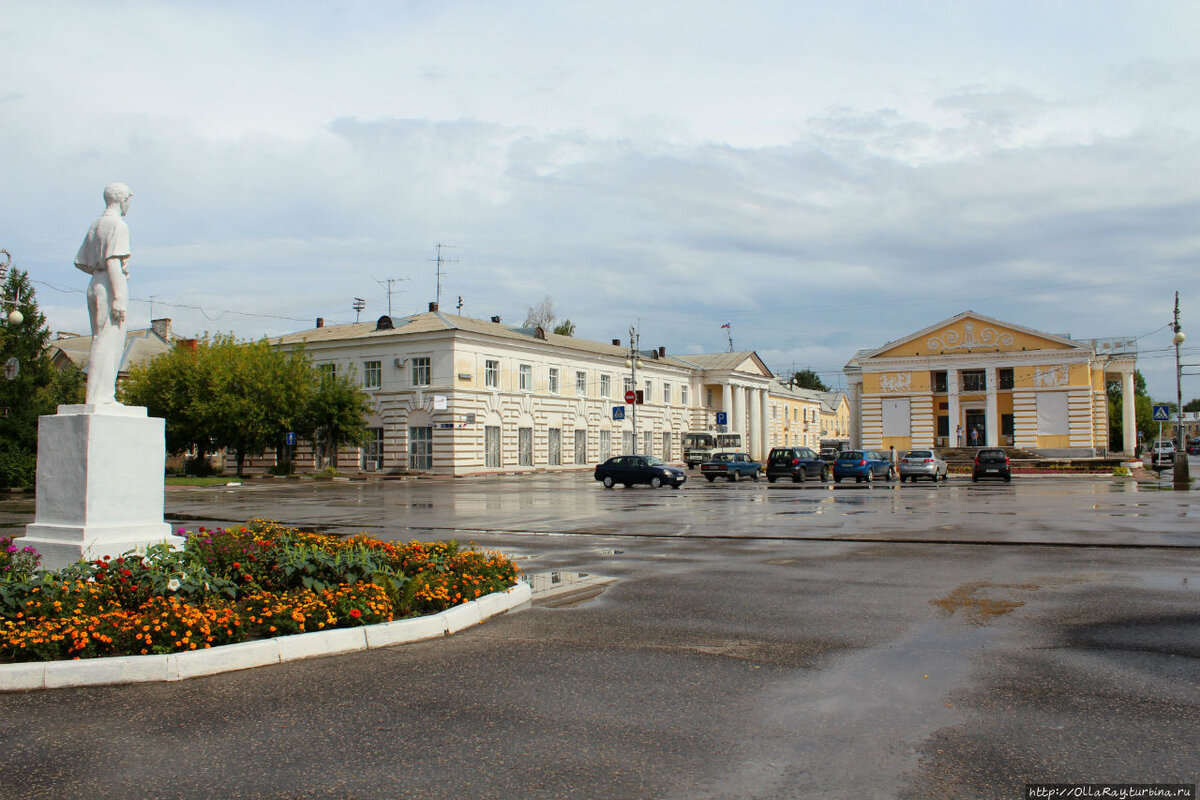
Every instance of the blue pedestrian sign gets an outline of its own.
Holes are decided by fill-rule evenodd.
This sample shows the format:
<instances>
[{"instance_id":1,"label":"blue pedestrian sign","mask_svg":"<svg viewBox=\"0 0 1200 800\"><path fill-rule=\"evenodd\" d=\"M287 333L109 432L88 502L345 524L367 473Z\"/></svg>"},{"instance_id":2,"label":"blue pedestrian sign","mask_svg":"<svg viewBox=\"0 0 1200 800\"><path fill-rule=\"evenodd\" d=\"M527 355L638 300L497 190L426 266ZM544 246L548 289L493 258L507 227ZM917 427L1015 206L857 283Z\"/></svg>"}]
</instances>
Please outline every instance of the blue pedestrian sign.
<instances>
[{"instance_id":1,"label":"blue pedestrian sign","mask_svg":"<svg viewBox=\"0 0 1200 800\"><path fill-rule=\"evenodd\" d=\"M285 436L285 444L291 446L296 445L296 436L294 432L288 432Z\"/></svg>"},{"instance_id":2,"label":"blue pedestrian sign","mask_svg":"<svg viewBox=\"0 0 1200 800\"><path fill-rule=\"evenodd\" d=\"M1155 404L1153 407L1153 421L1170 421L1169 407L1164 404Z\"/></svg>"},{"instance_id":3,"label":"blue pedestrian sign","mask_svg":"<svg viewBox=\"0 0 1200 800\"><path fill-rule=\"evenodd\" d=\"M625 410L624 406L614 406L612 410L612 417L614 421L620 421L625 419Z\"/></svg>"},{"instance_id":4,"label":"blue pedestrian sign","mask_svg":"<svg viewBox=\"0 0 1200 800\"><path fill-rule=\"evenodd\" d=\"M715 413L715 418L716 424L722 426L727 425L727 412L723 411L719 411Z\"/></svg>"}]
</instances>

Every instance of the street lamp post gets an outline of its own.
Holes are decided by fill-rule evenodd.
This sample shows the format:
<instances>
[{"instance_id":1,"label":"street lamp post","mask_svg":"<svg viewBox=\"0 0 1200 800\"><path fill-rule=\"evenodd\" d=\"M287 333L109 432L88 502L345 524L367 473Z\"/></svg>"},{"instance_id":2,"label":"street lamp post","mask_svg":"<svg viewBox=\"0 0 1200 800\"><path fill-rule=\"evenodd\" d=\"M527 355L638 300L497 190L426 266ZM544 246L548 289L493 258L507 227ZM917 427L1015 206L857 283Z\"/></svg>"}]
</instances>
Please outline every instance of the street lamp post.
<instances>
[{"instance_id":1,"label":"street lamp post","mask_svg":"<svg viewBox=\"0 0 1200 800\"><path fill-rule=\"evenodd\" d=\"M1179 294L1176 290L1175 297L1174 319L1172 326L1174 334L1172 338L1175 350L1177 393L1177 408L1176 437L1178 441L1174 459L1173 472L1173 484L1175 488L1188 488L1190 484L1190 473L1186 443L1183 431L1183 422L1182 417L1183 411L1181 381L1182 372L1180 352L1181 346L1186 339L1186 335L1182 332L1179 320Z\"/></svg>"},{"instance_id":2,"label":"street lamp post","mask_svg":"<svg viewBox=\"0 0 1200 800\"><path fill-rule=\"evenodd\" d=\"M638 336L635 327L630 325L630 352L624 364L631 369L631 390L634 394L634 401L632 405L632 413L633 449L636 454L638 446L637 403L636 399L637 393L637 370L642 364L638 347Z\"/></svg>"}]
</instances>

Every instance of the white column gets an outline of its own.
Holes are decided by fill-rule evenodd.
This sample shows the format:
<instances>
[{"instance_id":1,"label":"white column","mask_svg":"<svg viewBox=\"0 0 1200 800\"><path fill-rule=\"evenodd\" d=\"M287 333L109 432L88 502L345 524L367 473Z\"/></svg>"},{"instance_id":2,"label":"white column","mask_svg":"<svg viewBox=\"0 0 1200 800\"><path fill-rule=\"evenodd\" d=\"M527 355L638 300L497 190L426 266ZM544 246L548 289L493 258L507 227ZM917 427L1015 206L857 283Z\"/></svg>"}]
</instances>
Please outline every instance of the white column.
<instances>
[{"instance_id":1,"label":"white column","mask_svg":"<svg viewBox=\"0 0 1200 800\"><path fill-rule=\"evenodd\" d=\"M862 411L862 386L861 379L854 381L849 381L848 390L849 432L850 443L852 449L862 449L862 429L861 425Z\"/></svg>"},{"instance_id":2,"label":"white column","mask_svg":"<svg viewBox=\"0 0 1200 800\"><path fill-rule=\"evenodd\" d=\"M742 433L745 440L746 428L745 418L746 410L746 392L745 387L736 384L733 389L733 399L734 413L731 422L731 431Z\"/></svg>"},{"instance_id":3,"label":"white column","mask_svg":"<svg viewBox=\"0 0 1200 800\"><path fill-rule=\"evenodd\" d=\"M762 429L761 403L759 399L759 390L753 389L747 389L749 404L749 429L747 439L747 450L753 459L757 460L761 459Z\"/></svg>"},{"instance_id":4,"label":"white column","mask_svg":"<svg viewBox=\"0 0 1200 800\"><path fill-rule=\"evenodd\" d=\"M768 391L764 389L759 389L760 401L760 412L761 424L760 447L760 458L765 459L769 452L771 444L770 429L770 416L769 395Z\"/></svg>"},{"instance_id":5,"label":"white column","mask_svg":"<svg viewBox=\"0 0 1200 800\"><path fill-rule=\"evenodd\" d=\"M999 446L999 421L997 397L997 369L993 367L985 367L986 394L985 411L986 445L993 448Z\"/></svg>"},{"instance_id":6,"label":"white column","mask_svg":"<svg viewBox=\"0 0 1200 800\"><path fill-rule=\"evenodd\" d=\"M732 394L732 386L727 383L722 386L722 405L721 410L725 411L728 421L727 430L732 431L734 418Z\"/></svg>"},{"instance_id":7,"label":"white column","mask_svg":"<svg viewBox=\"0 0 1200 800\"><path fill-rule=\"evenodd\" d=\"M959 374L957 369L947 369L948 415L948 430L950 447L956 447L968 445L967 433L962 430L962 442L959 441L958 434L961 423L961 416L959 402Z\"/></svg>"},{"instance_id":8,"label":"white column","mask_svg":"<svg viewBox=\"0 0 1200 800\"><path fill-rule=\"evenodd\" d=\"M1133 456L1136 450L1136 399L1134 387L1134 379L1133 368L1122 374L1122 410L1123 448L1126 455Z\"/></svg>"}]
</instances>

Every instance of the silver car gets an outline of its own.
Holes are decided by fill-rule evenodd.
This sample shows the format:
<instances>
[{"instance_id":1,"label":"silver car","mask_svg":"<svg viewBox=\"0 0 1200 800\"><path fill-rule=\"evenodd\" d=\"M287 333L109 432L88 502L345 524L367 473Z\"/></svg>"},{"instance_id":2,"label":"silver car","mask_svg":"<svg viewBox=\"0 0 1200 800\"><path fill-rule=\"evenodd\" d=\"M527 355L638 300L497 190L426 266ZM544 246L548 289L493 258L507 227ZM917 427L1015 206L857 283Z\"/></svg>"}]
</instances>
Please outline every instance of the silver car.
<instances>
[{"instance_id":1,"label":"silver car","mask_svg":"<svg viewBox=\"0 0 1200 800\"><path fill-rule=\"evenodd\" d=\"M948 476L948 464L933 450L912 450L905 453L899 462L899 474L901 483L908 479L915 482L918 477L927 478L935 482L939 480L946 481Z\"/></svg>"}]
</instances>

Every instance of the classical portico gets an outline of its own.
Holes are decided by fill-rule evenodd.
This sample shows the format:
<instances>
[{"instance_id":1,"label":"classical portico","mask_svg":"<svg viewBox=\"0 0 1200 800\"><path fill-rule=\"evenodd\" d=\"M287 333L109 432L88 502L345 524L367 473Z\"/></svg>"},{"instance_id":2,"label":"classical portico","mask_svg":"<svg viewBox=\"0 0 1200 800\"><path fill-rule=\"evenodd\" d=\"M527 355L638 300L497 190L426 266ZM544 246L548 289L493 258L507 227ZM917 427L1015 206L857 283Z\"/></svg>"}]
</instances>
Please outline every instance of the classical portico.
<instances>
[{"instance_id":1,"label":"classical portico","mask_svg":"<svg viewBox=\"0 0 1200 800\"><path fill-rule=\"evenodd\" d=\"M756 459L764 459L769 449L769 389L773 374L753 351L729 353L677 356L682 360L692 363L702 370L701 384L714 398L719 390L721 406L712 411L725 411L728 415L728 431L742 433L746 450Z\"/></svg>"},{"instance_id":2,"label":"classical portico","mask_svg":"<svg viewBox=\"0 0 1200 800\"><path fill-rule=\"evenodd\" d=\"M1123 450L1132 455L1136 443L1133 433L1133 373L1136 361L1136 344L1126 339L1074 340L967 312L873 350L860 351L845 367L852 407L858 418L852 429L852 442L860 447L904 449L926 447L1011 446L1056 455L1099 455L1109 451L1106 383L1121 380L1125 413Z\"/></svg>"}]
</instances>

